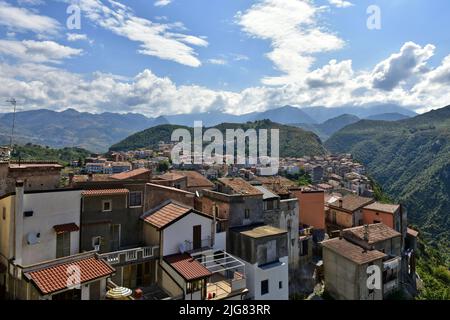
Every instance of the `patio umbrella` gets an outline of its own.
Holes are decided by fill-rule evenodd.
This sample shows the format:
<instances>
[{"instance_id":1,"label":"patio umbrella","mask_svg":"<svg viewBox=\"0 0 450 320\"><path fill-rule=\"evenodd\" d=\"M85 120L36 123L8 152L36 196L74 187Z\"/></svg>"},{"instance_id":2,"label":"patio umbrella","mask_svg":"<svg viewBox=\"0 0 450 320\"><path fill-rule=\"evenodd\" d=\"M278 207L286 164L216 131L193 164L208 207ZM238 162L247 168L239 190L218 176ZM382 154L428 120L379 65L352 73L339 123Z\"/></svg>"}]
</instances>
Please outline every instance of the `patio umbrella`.
<instances>
[{"instance_id":1,"label":"patio umbrella","mask_svg":"<svg viewBox=\"0 0 450 320\"><path fill-rule=\"evenodd\" d=\"M106 298L111 299L119 300L123 299L127 299L132 294L132 290L128 288L122 287L115 287L117 288L110 289L106 294Z\"/></svg>"}]
</instances>

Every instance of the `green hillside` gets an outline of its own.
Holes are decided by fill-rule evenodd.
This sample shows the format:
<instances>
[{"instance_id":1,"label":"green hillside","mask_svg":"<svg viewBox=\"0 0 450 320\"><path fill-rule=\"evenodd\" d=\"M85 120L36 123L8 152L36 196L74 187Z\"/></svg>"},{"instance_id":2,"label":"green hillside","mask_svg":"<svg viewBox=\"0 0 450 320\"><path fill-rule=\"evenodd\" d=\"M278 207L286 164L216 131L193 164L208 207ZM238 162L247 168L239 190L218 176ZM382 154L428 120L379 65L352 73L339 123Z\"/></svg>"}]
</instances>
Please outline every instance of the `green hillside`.
<instances>
[{"instance_id":1,"label":"green hillside","mask_svg":"<svg viewBox=\"0 0 450 320\"><path fill-rule=\"evenodd\" d=\"M218 129L225 135L226 129L236 129L240 128L244 130L251 129L280 129L280 155L284 157L307 155L324 155L326 151L321 142L318 136L311 132L299 128L278 124L265 119L260 121L250 122L244 124L224 123L213 127ZM155 148L160 141L170 142L171 135L172 131L178 128L184 128L193 132L191 128L173 125L163 125L150 128L132 135L111 147L110 151L123 151L147 147L150 148Z\"/></svg>"},{"instance_id":2,"label":"green hillside","mask_svg":"<svg viewBox=\"0 0 450 320\"><path fill-rule=\"evenodd\" d=\"M38 160L53 161L57 161L66 166L72 160L83 160L90 155L90 151L80 148L69 148L55 149L48 147L42 146L29 143L25 145L15 145L13 151L11 155L13 160Z\"/></svg>"},{"instance_id":3,"label":"green hillside","mask_svg":"<svg viewBox=\"0 0 450 320\"><path fill-rule=\"evenodd\" d=\"M430 112L409 119L393 122L363 120L344 128L333 135L326 143L326 147L332 152L339 152L352 153L355 158L365 164L369 172L382 187L386 193L396 201L402 202L406 205L410 222L418 226L427 237L448 247L450 236L449 231L450 223L449 219L450 205L450 106Z\"/></svg>"}]
</instances>

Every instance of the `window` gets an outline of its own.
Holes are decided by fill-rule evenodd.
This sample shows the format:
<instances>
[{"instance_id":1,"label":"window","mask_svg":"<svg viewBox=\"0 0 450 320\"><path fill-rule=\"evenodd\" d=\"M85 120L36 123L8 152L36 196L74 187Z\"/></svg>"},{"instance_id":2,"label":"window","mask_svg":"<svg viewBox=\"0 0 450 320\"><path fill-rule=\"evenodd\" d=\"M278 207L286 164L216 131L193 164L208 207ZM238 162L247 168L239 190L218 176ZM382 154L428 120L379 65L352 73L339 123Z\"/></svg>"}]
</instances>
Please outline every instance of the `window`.
<instances>
[{"instance_id":1,"label":"window","mask_svg":"<svg viewBox=\"0 0 450 320\"><path fill-rule=\"evenodd\" d=\"M65 233L61 233L57 234L56 245L56 258L60 258L62 257L69 256L70 254L70 232L63 232Z\"/></svg>"},{"instance_id":2,"label":"window","mask_svg":"<svg viewBox=\"0 0 450 320\"><path fill-rule=\"evenodd\" d=\"M3 220L6 220L6 209L7 208L3 207L2 212L2 216Z\"/></svg>"},{"instance_id":3,"label":"window","mask_svg":"<svg viewBox=\"0 0 450 320\"><path fill-rule=\"evenodd\" d=\"M279 281L279 289L282 289L283 288L283 284L282 281Z\"/></svg>"},{"instance_id":4,"label":"window","mask_svg":"<svg viewBox=\"0 0 450 320\"><path fill-rule=\"evenodd\" d=\"M262 281L261 282L261 295L264 295L269 293L269 284L268 280L264 280Z\"/></svg>"},{"instance_id":5,"label":"window","mask_svg":"<svg viewBox=\"0 0 450 320\"><path fill-rule=\"evenodd\" d=\"M250 209L245 209L245 219L249 219L250 217Z\"/></svg>"},{"instance_id":6,"label":"window","mask_svg":"<svg viewBox=\"0 0 450 320\"><path fill-rule=\"evenodd\" d=\"M92 243L93 249L98 251L100 250L101 242L101 237L99 236L97 236L92 238Z\"/></svg>"},{"instance_id":7,"label":"window","mask_svg":"<svg viewBox=\"0 0 450 320\"><path fill-rule=\"evenodd\" d=\"M103 200L102 203L102 211L104 212L108 212L112 211L112 200Z\"/></svg>"},{"instance_id":8,"label":"window","mask_svg":"<svg viewBox=\"0 0 450 320\"><path fill-rule=\"evenodd\" d=\"M268 201L267 202L267 210L272 210L274 209L273 202L274 201L270 200Z\"/></svg>"},{"instance_id":9,"label":"window","mask_svg":"<svg viewBox=\"0 0 450 320\"><path fill-rule=\"evenodd\" d=\"M136 191L134 192L130 192L129 197L129 206L132 207L138 207L142 206L142 192L140 191Z\"/></svg>"},{"instance_id":10,"label":"window","mask_svg":"<svg viewBox=\"0 0 450 320\"><path fill-rule=\"evenodd\" d=\"M308 239L306 239L301 241L300 252L300 256L304 256L308 255Z\"/></svg>"}]
</instances>

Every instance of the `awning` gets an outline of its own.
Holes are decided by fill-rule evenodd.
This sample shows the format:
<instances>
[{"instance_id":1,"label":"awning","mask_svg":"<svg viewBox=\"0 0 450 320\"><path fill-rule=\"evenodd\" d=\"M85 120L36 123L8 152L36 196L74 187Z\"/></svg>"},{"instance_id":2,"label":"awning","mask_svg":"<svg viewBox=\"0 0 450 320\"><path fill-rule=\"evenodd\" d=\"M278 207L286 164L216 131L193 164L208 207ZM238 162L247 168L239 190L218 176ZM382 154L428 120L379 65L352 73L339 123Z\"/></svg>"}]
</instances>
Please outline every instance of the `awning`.
<instances>
[{"instance_id":1,"label":"awning","mask_svg":"<svg viewBox=\"0 0 450 320\"><path fill-rule=\"evenodd\" d=\"M79 227L74 223L70 223L66 224L56 225L53 227L56 233L59 234L68 232L72 232L79 231Z\"/></svg>"}]
</instances>

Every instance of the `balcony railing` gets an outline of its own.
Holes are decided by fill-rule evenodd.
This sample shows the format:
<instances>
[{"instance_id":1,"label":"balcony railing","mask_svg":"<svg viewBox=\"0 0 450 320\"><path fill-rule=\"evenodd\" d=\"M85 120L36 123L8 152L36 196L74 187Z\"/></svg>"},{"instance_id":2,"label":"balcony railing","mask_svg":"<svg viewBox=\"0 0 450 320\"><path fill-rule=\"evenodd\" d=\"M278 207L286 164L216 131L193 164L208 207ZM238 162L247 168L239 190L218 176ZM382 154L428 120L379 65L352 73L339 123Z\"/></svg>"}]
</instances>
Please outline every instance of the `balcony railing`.
<instances>
[{"instance_id":1,"label":"balcony railing","mask_svg":"<svg viewBox=\"0 0 450 320\"><path fill-rule=\"evenodd\" d=\"M212 246L212 241L211 237L207 237L207 238L201 240L199 246L200 247L194 248L194 244L192 241L186 240L184 243L185 250L189 252L190 251L198 250L204 248L211 248Z\"/></svg>"},{"instance_id":2,"label":"balcony railing","mask_svg":"<svg viewBox=\"0 0 450 320\"><path fill-rule=\"evenodd\" d=\"M147 247L141 247L124 250L112 252L101 254L99 256L110 264L112 265L131 262L135 261L148 259L156 257L158 254L159 246L151 246Z\"/></svg>"}]
</instances>

